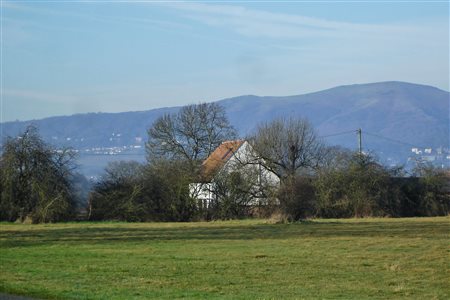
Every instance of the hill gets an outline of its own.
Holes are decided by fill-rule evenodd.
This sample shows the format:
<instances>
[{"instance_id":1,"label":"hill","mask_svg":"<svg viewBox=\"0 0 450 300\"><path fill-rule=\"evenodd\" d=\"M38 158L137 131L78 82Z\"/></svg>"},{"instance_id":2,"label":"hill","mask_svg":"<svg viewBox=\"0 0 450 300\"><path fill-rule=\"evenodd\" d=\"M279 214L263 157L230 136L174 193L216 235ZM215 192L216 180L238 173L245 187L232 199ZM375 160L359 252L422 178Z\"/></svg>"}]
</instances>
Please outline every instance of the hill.
<instances>
[{"instance_id":1,"label":"hill","mask_svg":"<svg viewBox=\"0 0 450 300\"><path fill-rule=\"evenodd\" d=\"M449 105L450 93L430 86L401 82L381 82L379 83L360 84L341 86L313 93L293 96L270 96L262 97L251 95L235 97L218 101L226 110L231 123L237 128L241 136L245 136L254 130L258 123L278 117L298 116L308 118L317 129L321 137L363 128L363 145L365 149L374 150L382 156L403 157L414 146L421 148L449 147ZM93 113L54 117L38 120L9 122L1 124L4 135L15 135L32 122L38 126L43 137L52 144L70 146L79 149L118 147L126 145L136 145L142 158L143 153L142 148L147 136L146 131L156 119L163 114L176 112L180 107L172 107L145 111L114 113ZM330 143L352 148L356 147L356 134L349 133L325 138Z\"/></svg>"},{"instance_id":2,"label":"hill","mask_svg":"<svg viewBox=\"0 0 450 300\"><path fill-rule=\"evenodd\" d=\"M403 142L403 145L395 142L366 135L366 147L387 152L397 152L409 144L408 151L412 145L420 147L449 147L449 105L450 93L433 87L401 82L383 82L378 83L341 86L318 92L303 95L283 97L268 97L244 96L220 101L227 109L231 122L244 134L250 132L258 122L275 118L281 116L298 116L307 117L318 130L320 135L330 135L362 128L363 132L370 133ZM354 135L344 135L331 139L334 143L354 148L356 144L356 139Z\"/></svg>"}]
</instances>

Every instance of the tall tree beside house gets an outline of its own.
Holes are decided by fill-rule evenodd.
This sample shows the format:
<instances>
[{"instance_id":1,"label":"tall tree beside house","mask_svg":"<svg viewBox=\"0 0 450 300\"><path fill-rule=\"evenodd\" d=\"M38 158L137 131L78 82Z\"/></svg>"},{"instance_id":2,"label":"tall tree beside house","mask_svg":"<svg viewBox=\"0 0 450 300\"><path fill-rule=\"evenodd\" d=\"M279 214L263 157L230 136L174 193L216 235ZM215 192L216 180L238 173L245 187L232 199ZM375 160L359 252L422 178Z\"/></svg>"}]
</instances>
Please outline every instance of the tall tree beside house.
<instances>
[{"instance_id":1,"label":"tall tree beside house","mask_svg":"<svg viewBox=\"0 0 450 300\"><path fill-rule=\"evenodd\" d=\"M30 217L33 223L67 220L74 212L75 199L71 183L73 175L75 154L68 149L56 150L42 140L36 127L30 125L23 133L14 138L9 137L4 144L0 162L1 188L0 209L0 220L14 221L18 219L22 221Z\"/></svg>"},{"instance_id":2,"label":"tall tree beside house","mask_svg":"<svg viewBox=\"0 0 450 300\"><path fill-rule=\"evenodd\" d=\"M308 120L297 118L291 118L287 119L281 118L268 123L264 123L258 127L255 134L249 138L251 144L257 157L256 158L261 161L265 168L278 176L283 181L300 173L312 170L319 166L325 156L326 148L319 138L315 130Z\"/></svg>"},{"instance_id":3,"label":"tall tree beside house","mask_svg":"<svg viewBox=\"0 0 450 300\"><path fill-rule=\"evenodd\" d=\"M164 195L164 201L157 201L160 211L164 211L168 220L185 220L192 219L195 215L196 206L192 195L189 190L190 183L199 181L201 176L201 164L222 142L236 138L237 134L235 129L231 126L227 118L225 109L217 103L201 103L182 107L177 114L167 114L156 120L148 131L148 141L146 145L148 166L147 172L153 180L160 180L160 184L165 188L160 190ZM164 203L169 204L166 208Z\"/></svg>"},{"instance_id":4,"label":"tall tree beside house","mask_svg":"<svg viewBox=\"0 0 450 300\"><path fill-rule=\"evenodd\" d=\"M148 142L146 146L149 161L161 159L169 159L184 160L194 165L208 157L224 140L232 139L236 137L236 131L230 124L226 116L226 113L223 107L215 103L200 103L202 104L190 105L181 108L179 112L175 114L167 114L157 119L148 131Z\"/></svg>"},{"instance_id":5,"label":"tall tree beside house","mask_svg":"<svg viewBox=\"0 0 450 300\"><path fill-rule=\"evenodd\" d=\"M312 198L314 194L313 189L308 180L299 180L301 176L309 175L313 171L320 165L326 156L327 149L321 141L313 127L307 119L293 118L286 119L280 118L268 123L264 123L258 127L255 134L249 138L255 156L252 161L257 161L262 164L264 168L276 175L280 180L280 187L278 197L280 203L280 207L286 218L293 219L298 219L312 214L314 202ZM301 182L302 191L309 191L299 193L298 187Z\"/></svg>"}]
</instances>

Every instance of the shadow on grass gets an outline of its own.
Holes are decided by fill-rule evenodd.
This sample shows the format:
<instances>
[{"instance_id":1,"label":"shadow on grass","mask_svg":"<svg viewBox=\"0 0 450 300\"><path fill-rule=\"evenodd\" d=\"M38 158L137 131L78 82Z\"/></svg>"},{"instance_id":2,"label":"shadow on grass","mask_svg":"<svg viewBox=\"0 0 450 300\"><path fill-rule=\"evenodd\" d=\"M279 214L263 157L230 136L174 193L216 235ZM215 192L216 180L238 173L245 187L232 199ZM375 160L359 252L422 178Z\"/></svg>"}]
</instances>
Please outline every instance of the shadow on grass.
<instances>
[{"instance_id":1,"label":"shadow on grass","mask_svg":"<svg viewBox=\"0 0 450 300\"><path fill-rule=\"evenodd\" d=\"M213 226L209 227L204 225L192 227L182 227L166 228L162 227L136 228L131 224L117 224L105 227L85 226L81 224L75 227L61 228L51 228L35 229L27 231L21 230L11 230L0 232L0 244L2 248L34 246L41 244L66 244L70 243L97 244L114 242L127 242L132 243L158 241L211 240L238 240L306 238L318 238L385 237L414 238L438 238L445 237L448 231L448 222L433 223L417 221L413 222L354 222L348 223L342 222L324 223L314 222L291 224L269 224L249 225Z\"/></svg>"}]
</instances>

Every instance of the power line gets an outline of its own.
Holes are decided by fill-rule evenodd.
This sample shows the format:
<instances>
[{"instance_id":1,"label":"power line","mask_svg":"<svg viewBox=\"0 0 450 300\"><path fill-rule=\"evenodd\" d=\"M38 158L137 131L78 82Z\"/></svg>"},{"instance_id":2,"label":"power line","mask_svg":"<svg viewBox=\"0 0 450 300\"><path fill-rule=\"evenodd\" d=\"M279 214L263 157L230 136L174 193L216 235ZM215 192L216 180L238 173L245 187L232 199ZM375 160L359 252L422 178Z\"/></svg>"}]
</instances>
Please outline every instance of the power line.
<instances>
[{"instance_id":1,"label":"power line","mask_svg":"<svg viewBox=\"0 0 450 300\"><path fill-rule=\"evenodd\" d=\"M428 148L426 147L409 143L395 139L386 137L376 134L365 131L364 132L364 133L370 136L373 136L382 139L390 141L396 143L412 147L421 148Z\"/></svg>"},{"instance_id":2,"label":"power line","mask_svg":"<svg viewBox=\"0 0 450 300\"><path fill-rule=\"evenodd\" d=\"M356 133L358 131L356 130L350 130L352 131L347 131L335 133L327 135L321 136L318 137L320 138L325 138L330 137L343 135L352 133Z\"/></svg>"},{"instance_id":3,"label":"power line","mask_svg":"<svg viewBox=\"0 0 450 300\"><path fill-rule=\"evenodd\" d=\"M411 147L420 148L429 148L421 145L413 144L399 140L383 136L378 134L372 133L365 131L361 131L361 129L356 129L358 130L344 131L322 136L318 136L321 138L326 138L331 137L344 135L352 133L357 133L355 134L361 133L381 139L382 139L395 143Z\"/></svg>"}]
</instances>

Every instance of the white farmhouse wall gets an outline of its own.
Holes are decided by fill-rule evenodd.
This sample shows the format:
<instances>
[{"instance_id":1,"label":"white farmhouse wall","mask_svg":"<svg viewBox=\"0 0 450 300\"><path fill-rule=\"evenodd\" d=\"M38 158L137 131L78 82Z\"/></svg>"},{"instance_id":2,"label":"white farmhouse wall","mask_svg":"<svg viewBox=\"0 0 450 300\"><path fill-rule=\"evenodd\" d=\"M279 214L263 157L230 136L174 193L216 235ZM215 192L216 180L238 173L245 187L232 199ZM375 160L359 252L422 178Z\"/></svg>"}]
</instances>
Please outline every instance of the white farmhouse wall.
<instances>
[{"instance_id":1,"label":"white farmhouse wall","mask_svg":"<svg viewBox=\"0 0 450 300\"><path fill-rule=\"evenodd\" d=\"M216 175L216 179L219 176L229 174L232 172L240 172L244 179L247 174L251 174L252 178L248 180L255 180L254 176L258 176L255 182L255 192L259 187L261 185L269 185L274 187L278 187L280 183L279 178L273 173L264 168L261 160L256 157L252 151L251 146L246 140L233 155L227 161ZM215 189L214 178L210 183L191 183L189 186L191 197L196 198L200 202L202 206L207 207L213 201L215 201ZM254 204L263 203L265 199L259 198L261 199L256 198Z\"/></svg>"},{"instance_id":2,"label":"white farmhouse wall","mask_svg":"<svg viewBox=\"0 0 450 300\"><path fill-rule=\"evenodd\" d=\"M189 188L190 196L195 199L199 200L199 206L205 207L205 208L209 206L209 205L215 198L214 190L215 184L213 183L191 183L190 185L189 183Z\"/></svg>"}]
</instances>

